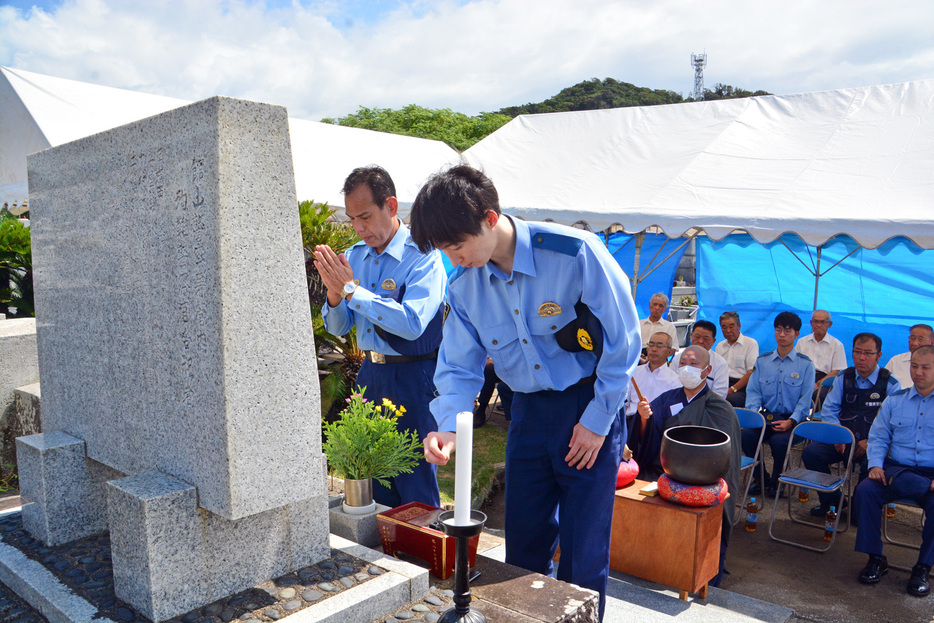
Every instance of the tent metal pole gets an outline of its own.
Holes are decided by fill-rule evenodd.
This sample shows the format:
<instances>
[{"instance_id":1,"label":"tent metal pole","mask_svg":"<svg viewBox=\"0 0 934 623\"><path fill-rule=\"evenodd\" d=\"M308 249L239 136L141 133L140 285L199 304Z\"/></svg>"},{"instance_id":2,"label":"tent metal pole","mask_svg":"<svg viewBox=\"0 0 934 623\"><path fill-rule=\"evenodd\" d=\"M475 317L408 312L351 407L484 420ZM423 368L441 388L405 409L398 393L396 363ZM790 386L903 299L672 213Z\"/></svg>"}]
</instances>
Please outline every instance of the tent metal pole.
<instances>
[{"instance_id":1,"label":"tent metal pole","mask_svg":"<svg viewBox=\"0 0 934 623\"><path fill-rule=\"evenodd\" d=\"M644 231L638 233L635 235L636 243L634 257L633 275L631 279L632 283L632 296L635 301L636 298L639 280L639 270L641 251L645 236Z\"/></svg>"},{"instance_id":2,"label":"tent metal pole","mask_svg":"<svg viewBox=\"0 0 934 623\"><path fill-rule=\"evenodd\" d=\"M817 310L818 293L819 285L819 280L821 275L820 270L820 266L822 251L822 246L818 244L817 249L817 254L815 274L815 279L814 298L813 303L812 312Z\"/></svg>"},{"instance_id":3,"label":"tent metal pole","mask_svg":"<svg viewBox=\"0 0 934 623\"><path fill-rule=\"evenodd\" d=\"M654 265L650 263L651 268L649 268L641 275L640 280L644 280L648 276L657 269L664 265L668 260L680 250L691 242L697 235L696 233L690 235L690 237L676 248L667 256L662 260ZM658 252L651 262L654 262L659 253ZM666 243L672 239L669 237Z\"/></svg>"}]
</instances>

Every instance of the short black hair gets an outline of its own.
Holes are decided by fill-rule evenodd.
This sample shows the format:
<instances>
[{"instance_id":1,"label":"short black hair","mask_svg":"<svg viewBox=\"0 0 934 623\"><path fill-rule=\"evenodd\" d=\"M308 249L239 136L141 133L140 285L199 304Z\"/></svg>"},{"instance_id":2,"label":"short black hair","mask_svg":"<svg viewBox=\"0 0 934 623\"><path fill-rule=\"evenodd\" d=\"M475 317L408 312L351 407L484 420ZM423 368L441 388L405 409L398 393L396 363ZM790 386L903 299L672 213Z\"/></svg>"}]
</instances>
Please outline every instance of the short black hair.
<instances>
[{"instance_id":1,"label":"short black hair","mask_svg":"<svg viewBox=\"0 0 934 623\"><path fill-rule=\"evenodd\" d=\"M692 334L695 329L700 328L705 329L711 332L714 339L717 337L717 331L716 327L712 322L705 320L699 320L694 323L691 329Z\"/></svg>"},{"instance_id":2,"label":"short black hair","mask_svg":"<svg viewBox=\"0 0 934 623\"><path fill-rule=\"evenodd\" d=\"M882 339L878 336L872 333L866 332L862 332L855 335L853 339L853 347L855 348L857 342L863 342L869 340L874 341L876 346L877 351L881 352L882 348Z\"/></svg>"},{"instance_id":3,"label":"short black hair","mask_svg":"<svg viewBox=\"0 0 934 623\"><path fill-rule=\"evenodd\" d=\"M410 228L412 239L422 252L461 242L467 238L481 233L483 220L490 209L500 215L498 194L491 180L481 171L467 165L458 165L432 176L419 192L412 206L410 220Z\"/></svg>"},{"instance_id":4,"label":"short black hair","mask_svg":"<svg viewBox=\"0 0 934 623\"><path fill-rule=\"evenodd\" d=\"M773 323L773 327L777 328L779 327L790 328L799 333L802 325L801 318L793 312L785 311L777 315Z\"/></svg>"},{"instance_id":5,"label":"short black hair","mask_svg":"<svg viewBox=\"0 0 934 623\"><path fill-rule=\"evenodd\" d=\"M355 168L345 180L342 190L343 195L349 194L363 183L371 190L374 202L381 210L388 198L397 196L393 180L385 169L377 165L368 166Z\"/></svg>"}]
</instances>

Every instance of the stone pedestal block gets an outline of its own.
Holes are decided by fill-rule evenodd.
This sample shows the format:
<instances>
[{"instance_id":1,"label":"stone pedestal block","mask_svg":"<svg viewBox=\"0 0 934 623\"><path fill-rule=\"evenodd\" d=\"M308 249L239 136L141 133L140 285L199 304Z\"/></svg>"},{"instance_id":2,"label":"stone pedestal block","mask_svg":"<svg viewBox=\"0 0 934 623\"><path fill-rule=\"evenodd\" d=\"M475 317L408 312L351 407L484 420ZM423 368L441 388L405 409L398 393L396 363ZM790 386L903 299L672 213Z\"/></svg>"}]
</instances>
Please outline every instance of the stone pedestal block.
<instances>
[{"instance_id":1,"label":"stone pedestal block","mask_svg":"<svg viewBox=\"0 0 934 623\"><path fill-rule=\"evenodd\" d=\"M15 441L17 437L41 433L41 406L40 387L39 383L33 383L15 389L12 410L8 409L4 415L0 416L0 465L4 466L16 463L16 445Z\"/></svg>"},{"instance_id":2,"label":"stone pedestal block","mask_svg":"<svg viewBox=\"0 0 934 623\"><path fill-rule=\"evenodd\" d=\"M38 429L24 426L17 416L15 405L15 389L37 381L39 377L39 370L37 350L36 322L35 318L0 320L0 464L15 463L16 456L15 438L21 435L35 433Z\"/></svg>"},{"instance_id":3,"label":"stone pedestal block","mask_svg":"<svg viewBox=\"0 0 934 623\"><path fill-rule=\"evenodd\" d=\"M233 521L197 507L197 490L189 484L157 471L108 482L108 503L116 596L137 608L151 621L162 621L238 591L309 565L328 556L326 510L324 495Z\"/></svg>"},{"instance_id":4,"label":"stone pedestal block","mask_svg":"<svg viewBox=\"0 0 934 623\"><path fill-rule=\"evenodd\" d=\"M107 511L104 484L110 479L122 477L122 474L86 458L84 442L63 432L55 431L22 437L16 439L20 489L23 505L23 523L29 532L50 546L58 545L107 530Z\"/></svg>"},{"instance_id":5,"label":"stone pedestal block","mask_svg":"<svg viewBox=\"0 0 934 623\"><path fill-rule=\"evenodd\" d=\"M390 510L390 507L378 504L373 512L363 515L355 515L344 512L342 505L339 503L329 509L330 523L330 532L334 534L364 546L372 548L380 548L381 540L376 519L377 514Z\"/></svg>"}]
</instances>

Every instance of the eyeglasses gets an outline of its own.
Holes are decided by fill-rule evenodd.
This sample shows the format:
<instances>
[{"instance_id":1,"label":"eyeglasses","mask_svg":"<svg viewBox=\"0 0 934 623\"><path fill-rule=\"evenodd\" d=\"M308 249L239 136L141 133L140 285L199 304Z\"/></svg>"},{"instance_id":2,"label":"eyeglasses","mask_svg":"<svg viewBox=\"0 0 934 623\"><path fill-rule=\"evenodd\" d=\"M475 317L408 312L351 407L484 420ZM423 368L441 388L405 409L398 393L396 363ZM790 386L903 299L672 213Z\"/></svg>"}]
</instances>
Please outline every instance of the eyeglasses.
<instances>
[{"instance_id":1,"label":"eyeglasses","mask_svg":"<svg viewBox=\"0 0 934 623\"><path fill-rule=\"evenodd\" d=\"M791 334L795 333L795 329L788 327L775 327L774 332L777 334Z\"/></svg>"},{"instance_id":2,"label":"eyeglasses","mask_svg":"<svg viewBox=\"0 0 934 623\"><path fill-rule=\"evenodd\" d=\"M853 349L852 353L854 357L872 357L878 354L878 351L870 351Z\"/></svg>"},{"instance_id":3,"label":"eyeglasses","mask_svg":"<svg viewBox=\"0 0 934 623\"><path fill-rule=\"evenodd\" d=\"M831 321L827 320L821 320L813 319L809 322L811 322L811 324L817 324L822 325L827 324Z\"/></svg>"}]
</instances>

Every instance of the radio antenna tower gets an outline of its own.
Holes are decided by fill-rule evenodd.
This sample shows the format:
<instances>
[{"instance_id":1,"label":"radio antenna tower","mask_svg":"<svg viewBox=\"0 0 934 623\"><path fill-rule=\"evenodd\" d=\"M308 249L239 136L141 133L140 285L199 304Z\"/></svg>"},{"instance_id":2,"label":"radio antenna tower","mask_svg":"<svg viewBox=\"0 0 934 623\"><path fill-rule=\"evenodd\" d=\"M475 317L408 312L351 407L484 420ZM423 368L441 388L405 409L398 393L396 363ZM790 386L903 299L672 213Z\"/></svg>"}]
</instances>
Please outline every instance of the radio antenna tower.
<instances>
[{"instance_id":1,"label":"radio antenna tower","mask_svg":"<svg viewBox=\"0 0 934 623\"><path fill-rule=\"evenodd\" d=\"M691 61L695 72L693 98L696 101L700 101L704 99L704 93L703 70L707 63L707 57L706 52L702 54L691 54Z\"/></svg>"}]
</instances>

